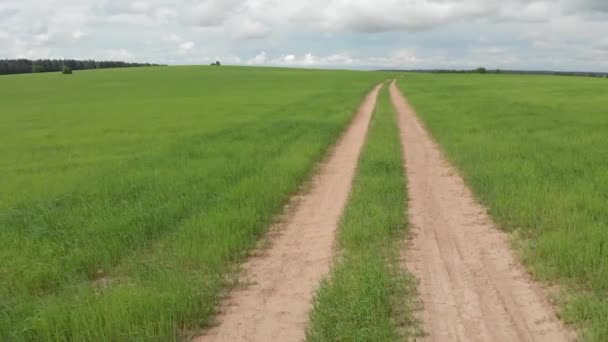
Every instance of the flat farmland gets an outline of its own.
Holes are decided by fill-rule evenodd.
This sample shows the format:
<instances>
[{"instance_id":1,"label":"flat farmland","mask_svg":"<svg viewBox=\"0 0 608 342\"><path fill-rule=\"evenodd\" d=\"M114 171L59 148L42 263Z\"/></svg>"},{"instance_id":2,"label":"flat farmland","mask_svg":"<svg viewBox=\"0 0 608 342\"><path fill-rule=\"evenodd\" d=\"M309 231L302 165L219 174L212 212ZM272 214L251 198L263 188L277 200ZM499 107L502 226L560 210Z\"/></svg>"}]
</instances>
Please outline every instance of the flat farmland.
<instances>
[{"instance_id":1,"label":"flat farmland","mask_svg":"<svg viewBox=\"0 0 608 342\"><path fill-rule=\"evenodd\" d=\"M80 71L67 75L49 73L0 77L0 341L369 341L429 340L498 341L604 341L608 335L608 101L608 83L604 79L526 75L399 73L240 67L184 66Z\"/></svg>"},{"instance_id":2,"label":"flat farmland","mask_svg":"<svg viewBox=\"0 0 608 342\"><path fill-rule=\"evenodd\" d=\"M398 79L400 87L450 160L462 174L465 180L499 226L510 232L524 262L536 277L548 285L559 285L557 302L561 319L581 329L583 340L604 341L608 335L608 210L608 82L604 79L572 77L506 75L445 75L407 74Z\"/></svg>"},{"instance_id":3,"label":"flat farmland","mask_svg":"<svg viewBox=\"0 0 608 342\"><path fill-rule=\"evenodd\" d=\"M67 77L56 73L0 77L0 270L0 340L12 341L181 340L208 324L224 289L234 284L231 276L289 199L304 183L350 121L362 98L386 76L380 73L220 67L167 67L79 72Z\"/></svg>"}]
</instances>

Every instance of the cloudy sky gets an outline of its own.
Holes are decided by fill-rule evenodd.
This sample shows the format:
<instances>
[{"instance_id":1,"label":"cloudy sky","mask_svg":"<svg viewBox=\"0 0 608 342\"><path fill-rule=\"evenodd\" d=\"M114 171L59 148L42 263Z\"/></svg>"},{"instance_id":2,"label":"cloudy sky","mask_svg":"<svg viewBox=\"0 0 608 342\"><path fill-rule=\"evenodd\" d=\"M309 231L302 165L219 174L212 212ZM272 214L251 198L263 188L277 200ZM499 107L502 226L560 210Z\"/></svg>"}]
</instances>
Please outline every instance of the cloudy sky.
<instances>
[{"instance_id":1,"label":"cloudy sky","mask_svg":"<svg viewBox=\"0 0 608 342\"><path fill-rule=\"evenodd\" d=\"M0 58L83 58L154 62L172 64L203 64L219 59L225 64L363 68L389 67L396 68L469 68L476 67L526 69L608 71L608 0L283 0L42 0L0 0Z\"/></svg>"}]
</instances>

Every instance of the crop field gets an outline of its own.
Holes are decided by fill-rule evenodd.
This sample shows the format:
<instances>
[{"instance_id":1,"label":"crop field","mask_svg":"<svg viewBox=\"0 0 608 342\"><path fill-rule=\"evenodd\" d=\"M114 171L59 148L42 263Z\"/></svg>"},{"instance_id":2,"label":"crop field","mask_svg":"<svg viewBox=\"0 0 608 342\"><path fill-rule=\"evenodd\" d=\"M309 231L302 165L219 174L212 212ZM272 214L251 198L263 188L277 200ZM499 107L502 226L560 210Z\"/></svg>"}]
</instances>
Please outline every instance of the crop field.
<instances>
[{"instance_id":1,"label":"crop field","mask_svg":"<svg viewBox=\"0 0 608 342\"><path fill-rule=\"evenodd\" d=\"M232 341L236 340L391 341L424 337L439 340L528 340L535 339L605 341L608 334L608 84L604 79L546 76L403 73L393 82L394 73L237 67L187 66L76 71L73 75L47 74L0 76L0 341Z\"/></svg>"},{"instance_id":2,"label":"crop field","mask_svg":"<svg viewBox=\"0 0 608 342\"><path fill-rule=\"evenodd\" d=\"M237 266L265 232L290 195L297 191L349 122L364 95L385 76L379 73L248 68L173 67L78 72L66 78L58 73L0 77L0 295L0 341L65 341L180 340L208 324L213 311Z\"/></svg>"},{"instance_id":3,"label":"crop field","mask_svg":"<svg viewBox=\"0 0 608 342\"><path fill-rule=\"evenodd\" d=\"M551 285L558 284L566 294L558 299L561 318L584 332L580 338L590 341L605 341L608 334L608 209L608 82L603 79L568 77L505 75L437 75L407 74L400 78L399 85L451 161L462 173L466 181L500 227L513 233L523 259L536 277Z\"/></svg>"}]
</instances>

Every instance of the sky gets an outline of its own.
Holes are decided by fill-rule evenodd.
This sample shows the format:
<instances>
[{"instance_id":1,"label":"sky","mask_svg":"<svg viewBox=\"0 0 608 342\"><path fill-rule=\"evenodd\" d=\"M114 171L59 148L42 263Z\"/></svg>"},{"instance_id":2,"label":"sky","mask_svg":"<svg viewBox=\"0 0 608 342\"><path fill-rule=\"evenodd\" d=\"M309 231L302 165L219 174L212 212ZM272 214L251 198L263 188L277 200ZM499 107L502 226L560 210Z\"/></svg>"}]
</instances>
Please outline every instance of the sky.
<instances>
[{"instance_id":1,"label":"sky","mask_svg":"<svg viewBox=\"0 0 608 342\"><path fill-rule=\"evenodd\" d=\"M218 59L224 64L368 69L383 68L421 69L438 68L463 69L471 68L580 71L608 71L608 0L285 0L80 0L0 0L0 58L64 58L117 60L171 64L207 64Z\"/></svg>"}]
</instances>

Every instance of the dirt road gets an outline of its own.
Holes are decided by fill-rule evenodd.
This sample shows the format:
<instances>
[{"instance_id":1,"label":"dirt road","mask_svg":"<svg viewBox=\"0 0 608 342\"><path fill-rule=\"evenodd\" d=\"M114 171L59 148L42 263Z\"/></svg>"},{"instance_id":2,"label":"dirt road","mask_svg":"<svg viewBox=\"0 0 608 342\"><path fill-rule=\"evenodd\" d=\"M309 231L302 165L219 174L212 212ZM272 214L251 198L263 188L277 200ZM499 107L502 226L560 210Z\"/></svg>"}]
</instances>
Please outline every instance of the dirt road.
<instances>
[{"instance_id":1,"label":"dirt road","mask_svg":"<svg viewBox=\"0 0 608 342\"><path fill-rule=\"evenodd\" d=\"M448 163L394 83L390 87L391 98L396 109L403 142L409 188L409 218L413 228L413 239L407 249L405 257L406 266L420 281L419 288L424 307L420 314L427 336L423 341L571 341L574 337L556 317L555 313L539 285L535 284L511 251L505 234L496 229L483 207L478 204L454 168Z\"/></svg>"},{"instance_id":2,"label":"dirt road","mask_svg":"<svg viewBox=\"0 0 608 342\"><path fill-rule=\"evenodd\" d=\"M338 223L347 201L360 152L364 143L380 86L377 86L365 99L353 121L315 177L310 190L299 198L296 206L280 226L270 229L280 231L279 236L272 239L270 248L263 250L261 256L252 258L245 264L243 278L252 284L242 289L235 290L222 306L217 325L195 341L303 341L314 294L322 277L329 272L333 256L333 249Z\"/></svg>"}]
</instances>

